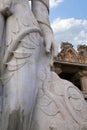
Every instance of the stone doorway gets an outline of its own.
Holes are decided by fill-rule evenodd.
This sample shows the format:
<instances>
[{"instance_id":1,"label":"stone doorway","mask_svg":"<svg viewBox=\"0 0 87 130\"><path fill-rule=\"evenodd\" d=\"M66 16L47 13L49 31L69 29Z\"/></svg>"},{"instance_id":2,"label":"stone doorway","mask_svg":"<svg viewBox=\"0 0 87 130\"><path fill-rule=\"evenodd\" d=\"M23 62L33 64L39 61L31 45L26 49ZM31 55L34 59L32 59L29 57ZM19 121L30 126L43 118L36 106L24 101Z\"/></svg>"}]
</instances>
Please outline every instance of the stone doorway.
<instances>
[{"instance_id":1,"label":"stone doorway","mask_svg":"<svg viewBox=\"0 0 87 130\"><path fill-rule=\"evenodd\" d=\"M87 65L85 64L72 63L68 62L60 61L56 61L54 62L53 71L54 71L63 79L65 79L71 82L81 90L86 100L87 98Z\"/></svg>"},{"instance_id":2,"label":"stone doorway","mask_svg":"<svg viewBox=\"0 0 87 130\"><path fill-rule=\"evenodd\" d=\"M77 74L73 73L67 73L69 72L66 73L62 72L58 75L63 79L65 79L71 82L81 90L83 90L81 88L81 84L79 76L78 78L75 78L75 75Z\"/></svg>"}]
</instances>

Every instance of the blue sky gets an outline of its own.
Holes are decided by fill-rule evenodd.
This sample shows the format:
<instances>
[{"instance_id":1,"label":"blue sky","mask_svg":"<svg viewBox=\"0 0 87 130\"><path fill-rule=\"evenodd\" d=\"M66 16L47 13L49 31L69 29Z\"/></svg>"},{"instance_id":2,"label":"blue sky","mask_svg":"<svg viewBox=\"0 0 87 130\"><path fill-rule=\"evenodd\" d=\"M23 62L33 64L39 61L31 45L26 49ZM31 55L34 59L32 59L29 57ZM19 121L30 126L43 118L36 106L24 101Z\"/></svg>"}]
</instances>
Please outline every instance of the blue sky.
<instances>
[{"instance_id":1,"label":"blue sky","mask_svg":"<svg viewBox=\"0 0 87 130\"><path fill-rule=\"evenodd\" d=\"M74 45L75 49L77 45L80 44L86 44L87 46L87 0L50 0L50 17L51 25L53 29L56 41L59 46L62 41L66 41L70 42Z\"/></svg>"},{"instance_id":2,"label":"blue sky","mask_svg":"<svg viewBox=\"0 0 87 130\"><path fill-rule=\"evenodd\" d=\"M72 17L80 19L87 19L87 12L86 14L87 10L87 0L64 0L58 4L55 8L51 8L50 13L50 17L51 21L58 17L64 18L68 18ZM57 1L59 0L55 0Z\"/></svg>"}]
</instances>

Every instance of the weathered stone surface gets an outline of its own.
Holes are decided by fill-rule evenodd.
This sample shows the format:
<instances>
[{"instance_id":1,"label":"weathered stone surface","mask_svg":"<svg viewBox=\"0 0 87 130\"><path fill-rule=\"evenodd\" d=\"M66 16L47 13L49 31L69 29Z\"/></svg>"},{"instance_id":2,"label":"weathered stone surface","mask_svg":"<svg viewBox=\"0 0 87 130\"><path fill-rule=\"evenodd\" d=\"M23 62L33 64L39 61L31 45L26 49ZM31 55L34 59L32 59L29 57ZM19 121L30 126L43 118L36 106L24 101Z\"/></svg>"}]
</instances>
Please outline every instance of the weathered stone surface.
<instances>
[{"instance_id":1,"label":"weathered stone surface","mask_svg":"<svg viewBox=\"0 0 87 130\"><path fill-rule=\"evenodd\" d=\"M48 4L49 0L32 0L33 13L30 9L28 4L28 0L0 0L0 12L1 16L0 23L0 38L1 52L0 82L0 130L45 130L43 129L50 130L54 130L58 129L63 130L78 130L87 129L87 105L82 96L79 90L72 84L59 78L56 74L50 71L50 66L53 61L53 56L57 56L57 50L52 30L49 21L48 17L49 13L49 6ZM44 13L38 13L41 8ZM43 18L43 22L42 19L40 19Z\"/></svg>"},{"instance_id":2,"label":"weathered stone surface","mask_svg":"<svg viewBox=\"0 0 87 130\"><path fill-rule=\"evenodd\" d=\"M78 45L77 50L77 51L74 49L72 44L68 42L62 42L61 46L61 50L58 55L56 59L57 60L68 62L76 63L87 64L87 46L85 45Z\"/></svg>"},{"instance_id":3,"label":"weathered stone surface","mask_svg":"<svg viewBox=\"0 0 87 130\"><path fill-rule=\"evenodd\" d=\"M77 47L78 53L78 59L80 63L84 63L87 64L87 46L85 45L80 45Z\"/></svg>"},{"instance_id":4,"label":"weathered stone surface","mask_svg":"<svg viewBox=\"0 0 87 130\"><path fill-rule=\"evenodd\" d=\"M58 55L57 59L60 60L70 62L78 62L78 54L73 47L74 46L70 43L66 42L62 42L61 46L61 50L59 54Z\"/></svg>"},{"instance_id":5,"label":"weathered stone surface","mask_svg":"<svg viewBox=\"0 0 87 130\"><path fill-rule=\"evenodd\" d=\"M55 130L59 129L62 130L86 130L87 128L87 104L84 99L82 94L81 94L80 90L76 88L73 84L67 81L60 79L55 73L51 73L50 78L49 80L49 75L47 79L47 75L45 71L46 80L41 80L42 84L42 87L40 86L38 93L37 101L36 104L33 117L32 130L42 130L47 129L52 130L50 129Z\"/></svg>"}]
</instances>

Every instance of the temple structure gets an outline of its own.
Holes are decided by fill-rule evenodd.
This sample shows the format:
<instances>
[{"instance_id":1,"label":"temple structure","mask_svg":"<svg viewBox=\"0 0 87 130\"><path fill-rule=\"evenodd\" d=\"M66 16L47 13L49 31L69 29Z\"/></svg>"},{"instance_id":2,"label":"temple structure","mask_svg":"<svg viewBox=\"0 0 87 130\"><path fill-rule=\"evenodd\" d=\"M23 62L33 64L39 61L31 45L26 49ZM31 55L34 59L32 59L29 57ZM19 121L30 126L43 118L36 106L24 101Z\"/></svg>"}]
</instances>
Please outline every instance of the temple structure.
<instances>
[{"instance_id":1,"label":"temple structure","mask_svg":"<svg viewBox=\"0 0 87 130\"><path fill-rule=\"evenodd\" d=\"M54 70L61 78L66 79L70 81L78 87L83 93L86 100L87 100L87 46L85 45L78 45L77 50L74 49L72 44L68 42L62 42L61 46L61 50L58 55L54 62L54 66L53 68Z\"/></svg>"}]
</instances>

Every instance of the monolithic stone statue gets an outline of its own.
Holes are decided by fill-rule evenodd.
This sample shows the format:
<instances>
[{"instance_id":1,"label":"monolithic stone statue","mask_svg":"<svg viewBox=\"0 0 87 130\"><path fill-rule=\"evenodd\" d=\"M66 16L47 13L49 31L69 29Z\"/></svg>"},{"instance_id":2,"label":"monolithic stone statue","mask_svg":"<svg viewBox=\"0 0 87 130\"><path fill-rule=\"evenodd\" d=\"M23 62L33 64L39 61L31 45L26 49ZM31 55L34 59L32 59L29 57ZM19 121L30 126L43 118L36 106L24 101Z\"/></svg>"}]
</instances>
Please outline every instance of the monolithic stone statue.
<instances>
[{"instance_id":1,"label":"monolithic stone statue","mask_svg":"<svg viewBox=\"0 0 87 130\"><path fill-rule=\"evenodd\" d=\"M76 87L67 81L61 79L54 73L50 71L50 67L52 60L53 56L56 56L57 50L49 20L48 15L49 17L49 0L32 0L32 12L29 7L28 0L0 0L0 58L0 99L0 130L59 130L87 130L87 105L83 98L82 94L80 92Z\"/></svg>"},{"instance_id":2,"label":"monolithic stone statue","mask_svg":"<svg viewBox=\"0 0 87 130\"><path fill-rule=\"evenodd\" d=\"M30 9L28 0L0 0L0 34L1 54L1 77L0 79L1 83L0 87L1 93L0 97L1 101L0 106L1 104L1 115L0 130L30 130L30 126L32 117L32 114L36 98L38 87L38 83L37 74L39 66L39 54L41 46L45 43L46 52L49 53L52 46L54 54L55 56L56 52L55 48L56 49L53 36L48 17L48 14L49 10L48 6L49 0L43 1L42 0L38 1L32 0L32 12Z\"/></svg>"}]
</instances>

